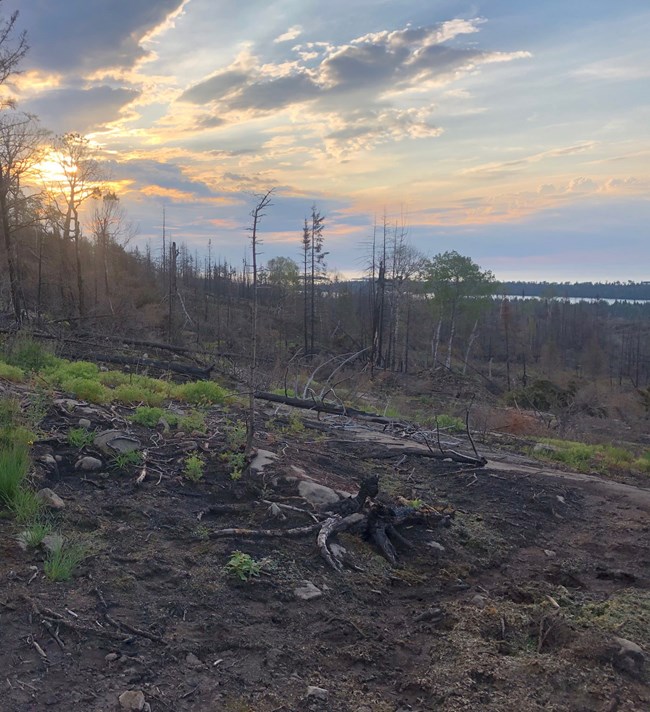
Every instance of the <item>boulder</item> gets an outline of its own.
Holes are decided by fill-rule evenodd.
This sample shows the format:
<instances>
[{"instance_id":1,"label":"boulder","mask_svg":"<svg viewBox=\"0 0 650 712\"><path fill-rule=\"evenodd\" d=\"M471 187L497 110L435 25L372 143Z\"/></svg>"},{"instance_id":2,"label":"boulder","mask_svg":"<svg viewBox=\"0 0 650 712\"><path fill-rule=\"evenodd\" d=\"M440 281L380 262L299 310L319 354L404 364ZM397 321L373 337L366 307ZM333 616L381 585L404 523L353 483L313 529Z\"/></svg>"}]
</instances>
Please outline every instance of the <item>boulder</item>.
<instances>
[{"instance_id":1,"label":"boulder","mask_svg":"<svg viewBox=\"0 0 650 712\"><path fill-rule=\"evenodd\" d=\"M336 502L340 499L337 493L332 489L314 482L305 480L300 482L298 486L298 494L315 507L318 507Z\"/></svg>"},{"instance_id":2,"label":"boulder","mask_svg":"<svg viewBox=\"0 0 650 712\"><path fill-rule=\"evenodd\" d=\"M43 488L36 493L36 498L45 506L54 510L60 510L65 508L65 503L59 495L49 488Z\"/></svg>"}]
</instances>

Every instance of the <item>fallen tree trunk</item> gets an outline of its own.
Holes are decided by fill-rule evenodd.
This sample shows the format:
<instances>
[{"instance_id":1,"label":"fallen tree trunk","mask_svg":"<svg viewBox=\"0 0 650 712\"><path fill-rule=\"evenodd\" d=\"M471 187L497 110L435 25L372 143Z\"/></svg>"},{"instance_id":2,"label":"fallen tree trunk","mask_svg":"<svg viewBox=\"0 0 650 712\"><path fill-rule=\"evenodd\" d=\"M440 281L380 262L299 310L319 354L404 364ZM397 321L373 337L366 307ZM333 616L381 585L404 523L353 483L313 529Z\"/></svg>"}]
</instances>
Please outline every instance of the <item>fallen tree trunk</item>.
<instances>
[{"instance_id":1,"label":"fallen tree trunk","mask_svg":"<svg viewBox=\"0 0 650 712\"><path fill-rule=\"evenodd\" d=\"M100 354L92 353L87 357L94 361L98 361L123 365L129 365L154 368L163 371L169 371L180 374L205 379L209 379L212 371L214 368L214 364L208 366L204 368L165 361L156 361L146 358L139 358L106 354Z\"/></svg>"},{"instance_id":2,"label":"fallen tree trunk","mask_svg":"<svg viewBox=\"0 0 650 712\"><path fill-rule=\"evenodd\" d=\"M331 414L364 418L366 420L386 425L404 424L401 421L354 408L350 408L320 401L303 399L289 396L285 396L267 392L257 391L255 397L262 400L287 405L298 408Z\"/></svg>"}]
</instances>

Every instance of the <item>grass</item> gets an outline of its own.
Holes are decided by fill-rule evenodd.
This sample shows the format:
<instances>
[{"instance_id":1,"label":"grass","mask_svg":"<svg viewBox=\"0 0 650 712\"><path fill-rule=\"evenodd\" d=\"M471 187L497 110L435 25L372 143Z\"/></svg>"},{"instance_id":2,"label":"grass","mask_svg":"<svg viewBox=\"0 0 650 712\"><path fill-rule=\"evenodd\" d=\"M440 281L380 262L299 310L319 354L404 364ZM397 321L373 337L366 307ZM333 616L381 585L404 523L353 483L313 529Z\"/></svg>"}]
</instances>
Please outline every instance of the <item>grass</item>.
<instances>
[{"instance_id":1,"label":"grass","mask_svg":"<svg viewBox=\"0 0 650 712\"><path fill-rule=\"evenodd\" d=\"M195 454L192 454L185 459L185 465L183 473L186 478L194 482L201 480L204 474L205 462L201 457Z\"/></svg>"},{"instance_id":2,"label":"grass","mask_svg":"<svg viewBox=\"0 0 650 712\"><path fill-rule=\"evenodd\" d=\"M36 548L40 546L46 536L52 532L52 527L49 522L37 519L31 523L29 527L23 532L21 534L20 538L28 548Z\"/></svg>"},{"instance_id":3,"label":"grass","mask_svg":"<svg viewBox=\"0 0 650 712\"><path fill-rule=\"evenodd\" d=\"M113 458L113 463L116 468L123 471L127 471L134 467L140 466L142 463L142 454L138 451L134 450L129 452L119 453Z\"/></svg>"},{"instance_id":4,"label":"grass","mask_svg":"<svg viewBox=\"0 0 650 712\"><path fill-rule=\"evenodd\" d=\"M43 506L33 490L24 486L19 486L16 490L9 506L17 522L26 525L37 521L42 511Z\"/></svg>"},{"instance_id":5,"label":"grass","mask_svg":"<svg viewBox=\"0 0 650 712\"><path fill-rule=\"evenodd\" d=\"M94 440L94 434L83 427L73 428L68 431L67 438L68 444L76 448L81 449L92 444Z\"/></svg>"},{"instance_id":6,"label":"grass","mask_svg":"<svg viewBox=\"0 0 650 712\"><path fill-rule=\"evenodd\" d=\"M87 401L96 404L102 404L111 400L110 391L98 381L83 377L73 377L62 382L61 386L63 390L71 394L78 399Z\"/></svg>"},{"instance_id":7,"label":"grass","mask_svg":"<svg viewBox=\"0 0 650 712\"><path fill-rule=\"evenodd\" d=\"M46 576L50 581L55 582L67 581L71 578L74 571L81 562L87 558L89 552L87 547L79 543L64 543L49 553L44 565L44 571Z\"/></svg>"},{"instance_id":8,"label":"grass","mask_svg":"<svg viewBox=\"0 0 650 712\"><path fill-rule=\"evenodd\" d=\"M11 507L21 488L28 471L29 464L29 460L27 448L21 444L15 444L12 446L0 449L0 501L7 506Z\"/></svg>"},{"instance_id":9,"label":"grass","mask_svg":"<svg viewBox=\"0 0 650 712\"><path fill-rule=\"evenodd\" d=\"M22 368L8 364L4 362L0 361L0 379L18 383L25 381L25 374Z\"/></svg>"},{"instance_id":10,"label":"grass","mask_svg":"<svg viewBox=\"0 0 650 712\"><path fill-rule=\"evenodd\" d=\"M604 474L611 472L636 469L646 472L650 472L650 452L646 452L642 457L636 459L633 453L623 448L610 445L597 444L597 445L565 440L545 438L538 441L550 446L547 451L530 453L539 459L561 463L576 471L589 473L594 471Z\"/></svg>"}]
</instances>

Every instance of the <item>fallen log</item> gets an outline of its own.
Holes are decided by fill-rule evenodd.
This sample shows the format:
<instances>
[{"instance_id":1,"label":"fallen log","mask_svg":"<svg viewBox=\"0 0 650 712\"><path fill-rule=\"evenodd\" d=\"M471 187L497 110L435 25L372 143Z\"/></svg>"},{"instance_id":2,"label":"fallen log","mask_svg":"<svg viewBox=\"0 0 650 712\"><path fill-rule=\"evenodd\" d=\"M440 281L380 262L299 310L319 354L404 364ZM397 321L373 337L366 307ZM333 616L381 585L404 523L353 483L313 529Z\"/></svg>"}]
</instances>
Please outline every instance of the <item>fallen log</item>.
<instances>
[{"instance_id":1,"label":"fallen log","mask_svg":"<svg viewBox=\"0 0 650 712\"><path fill-rule=\"evenodd\" d=\"M330 414L357 417L373 422L386 425L405 425L401 421L351 407L340 406L322 401L309 400L260 391L255 391L255 397L261 400L287 405L298 408L303 409Z\"/></svg>"},{"instance_id":2,"label":"fallen log","mask_svg":"<svg viewBox=\"0 0 650 712\"><path fill-rule=\"evenodd\" d=\"M209 379L215 364L211 364L205 368L200 368L195 366L185 365L167 361L157 361L147 358L139 358L115 355L91 353L86 357L95 361L125 365L131 365L139 367L145 367L157 369L163 371L169 371L183 375L205 379Z\"/></svg>"}]
</instances>

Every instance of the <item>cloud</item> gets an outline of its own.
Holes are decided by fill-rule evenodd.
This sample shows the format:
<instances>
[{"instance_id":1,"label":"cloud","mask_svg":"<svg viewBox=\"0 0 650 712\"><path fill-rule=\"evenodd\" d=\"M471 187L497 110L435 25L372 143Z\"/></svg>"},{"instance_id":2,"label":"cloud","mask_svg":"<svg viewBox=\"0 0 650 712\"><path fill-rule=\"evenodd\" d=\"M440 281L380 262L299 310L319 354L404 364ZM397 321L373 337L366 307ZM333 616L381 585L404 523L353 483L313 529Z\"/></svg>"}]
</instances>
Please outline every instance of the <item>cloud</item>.
<instances>
[{"instance_id":1,"label":"cloud","mask_svg":"<svg viewBox=\"0 0 650 712\"><path fill-rule=\"evenodd\" d=\"M84 89L66 88L56 89L42 93L24 104L25 110L38 114L44 126L57 133L72 131L86 133L104 126L120 118L123 109L140 96L140 92L131 89L117 88L102 85Z\"/></svg>"},{"instance_id":2,"label":"cloud","mask_svg":"<svg viewBox=\"0 0 650 712\"><path fill-rule=\"evenodd\" d=\"M335 45L324 42L310 42L291 48L296 59L279 63L265 63L249 52L242 53L232 63L185 90L179 98L181 102L210 107L213 113L231 124L300 109L302 117L320 123L323 142L327 152L338 155L386 141L437 136L442 132L435 124L432 105L419 109L402 107L407 94L427 91L434 87L446 85L485 64L510 61L531 56L528 52L490 52L444 44L463 35L477 33L483 21L458 19L425 27L411 27L362 35L345 44Z\"/></svg>"},{"instance_id":3,"label":"cloud","mask_svg":"<svg viewBox=\"0 0 650 712\"><path fill-rule=\"evenodd\" d=\"M186 0L69 0L60 3L48 0L30 0L30 2L20 2L20 24L29 29L30 51L24 64L28 68L46 68L51 71L85 73L105 68L130 68L148 55L142 45L143 41L183 8Z\"/></svg>"},{"instance_id":4,"label":"cloud","mask_svg":"<svg viewBox=\"0 0 650 712\"><path fill-rule=\"evenodd\" d=\"M299 37L303 33L303 28L299 25L295 25L290 27L286 32L277 37L274 41L274 43L281 43L291 41Z\"/></svg>"},{"instance_id":5,"label":"cloud","mask_svg":"<svg viewBox=\"0 0 650 712\"><path fill-rule=\"evenodd\" d=\"M495 176L517 171L525 168L531 164L537 163L549 158L558 158L582 153L590 151L596 147L597 143L592 141L586 141L575 144L551 149L508 161L495 162L483 164L469 168L463 171L461 175Z\"/></svg>"}]
</instances>

